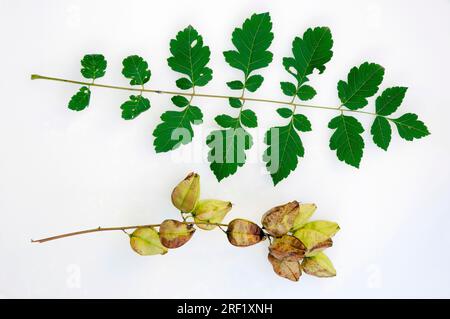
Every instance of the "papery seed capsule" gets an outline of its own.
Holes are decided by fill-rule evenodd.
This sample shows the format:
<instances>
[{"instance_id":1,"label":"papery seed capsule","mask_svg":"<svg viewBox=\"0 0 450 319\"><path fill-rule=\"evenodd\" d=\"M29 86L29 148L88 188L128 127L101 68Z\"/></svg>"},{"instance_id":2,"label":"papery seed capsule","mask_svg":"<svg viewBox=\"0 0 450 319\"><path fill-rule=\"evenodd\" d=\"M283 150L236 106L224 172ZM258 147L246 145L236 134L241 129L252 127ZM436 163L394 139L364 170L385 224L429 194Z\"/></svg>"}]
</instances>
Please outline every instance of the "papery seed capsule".
<instances>
[{"instance_id":1,"label":"papery seed capsule","mask_svg":"<svg viewBox=\"0 0 450 319\"><path fill-rule=\"evenodd\" d=\"M269 247L269 250L272 255L277 258L289 261L298 261L304 257L306 252L306 248L304 244L300 240L293 236L287 235L282 236L284 237L279 238L275 238Z\"/></svg>"},{"instance_id":2,"label":"papery seed capsule","mask_svg":"<svg viewBox=\"0 0 450 319\"><path fill-rule=\"evenodd\" d=\"M336 271L331 261L325 254L321 252L315 256L306 258L302 261L301 267L307 274L312 275L318 277L331 277L336 276Z\"/></svg>"},{"instance_id":3,"label":"papery seed capsule","mask_svg":"<svg viewBox=\"0 0 450 319\"><path fill-rule=\"evenodd\" d=\"M190 173L187 177L176 186L173 191L171 196L173 205L182 212L189 213L193 211L198 201L200 194L200 176L195 173Z\"/></svg>"},{"instance_id":4,"label":"papery seed capsule","mask_svg":"<svg viewBox=\"0 0 450 319\"><path fill-rule=\"evenodd\" d=\"M306 256L308 257L313 256L325 249L331 247L333 243L332 239L328 236L324 234L313 229L301 228L303 229L297 230L293 235L300 240L307 248Z\"/></svg>"},{"instance_id":5,"label":"papery seed capsule","mask_svg":"<svg viewBox=\"0 0 450 319\"><path fill-rule=\"evenodd\" d=\"M209 199L204 200L200 200L197 205L193 212L194 220L199 228L206 230L211 230L215 228L215 225L207 225L201 223L221 223L228 212L231 210L232 206L231 202L219 200Z\"/></svg>"},{"instance_id":6,"label":"papery seed capsule","mask_svg":"<svg viewBox=\"0 0 450 319\"><path fill-rule=\"evenodd\" d=\"M191 225L186 224L176 220L169 219L160 224L159 233L161 242L165 247L173 249L173 248L177 248L185 244L193 235L196 229Z\"/></svg>"},{"instance_id":7,"label":"papery seed capsule","mask_svg":"<svg viewBox=\"0 0 450 319\"><path fill-rule=\"evenodd\" d=\"M262 224L268 233L276 237L280 237L288 233L292 227L297 216L299 212L299 204L297 201L293 201L286 204L274 207L265 213L262 218Z\"/></svg>"},{"instance_id":8,"label":"papery seed capsule","mask_svg":"<svg viewBox=\"0 0 450 319\"><path fill-rule=\"evenodd\" d=\"M235 219L229 223L227 231L227 236L230 243L235 246L242 247L253 245L265 239L265 235L262 229L256 224L252 222L242 219Z\"/></svg>"},{"instance_id":9,"label":"papery seed capsule","mask_svg":"<svg viewBox=\"0 0 450 319\"><path fill-rule=\"evenodd\" d=\"M162 255L166 254L168 250L161 243L159 235L157 231L152 228L148 227L144 227L138 228L130 235L130 244L133 250L140 255L144 256L161 254Z\"/></svg>"},{"instance_id":10,"label":"papery seed capsule","mask_svg":"<svg viewBox=\"0 0 450 319\"><path fill-rule=\"evenodd\" d=\"M303 227L308 221L314 213L316 211L317 207L315 204L311 203L300 203L299 208L299 213L295 219L291 232L294 232L299 229Z\"/></svg>"},{"instance_id":11,"label":"papery seed capsule","mask_svg":"<svg viewBox=\"0 0 450 319\"><path fill-rule=\"evenodd\" d=\"M298 281L302 273L301 270L300 265L298 261L294 261L282 260L278 259L271 254L269 252L268 257L268 259L272 266L275 273L284 278L288 279L292 281Z\"/></svg>"}]
</instances>

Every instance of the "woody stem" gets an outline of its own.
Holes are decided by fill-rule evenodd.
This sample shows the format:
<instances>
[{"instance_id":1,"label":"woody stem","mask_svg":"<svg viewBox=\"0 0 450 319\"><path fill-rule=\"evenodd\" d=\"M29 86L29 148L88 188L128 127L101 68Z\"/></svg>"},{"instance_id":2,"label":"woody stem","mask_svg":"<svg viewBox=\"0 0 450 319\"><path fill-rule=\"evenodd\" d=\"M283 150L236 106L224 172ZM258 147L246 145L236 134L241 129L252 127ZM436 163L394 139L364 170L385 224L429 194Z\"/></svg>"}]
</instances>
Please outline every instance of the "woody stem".
<instances>
[{"instance_id":1,"label":"woody stem","mask_svg":"<svg viewBox=\"0 0 450 319\"><path fill-rule=\"evenodd\" d=\"M146 225L120 226L121 227L100 227L79 231L62 234L45 238L35 240L31 240L32 243L42 243L63 238L92 233L96 232L109 231L124 231L129 229L133 229L149 227L158 227L162 224L148 224ZM228 224L219 223L199 222L190 222L184 221L180 223L188 225L204 225L219 226L228 227Z\"/></svg>"}]
</instances>

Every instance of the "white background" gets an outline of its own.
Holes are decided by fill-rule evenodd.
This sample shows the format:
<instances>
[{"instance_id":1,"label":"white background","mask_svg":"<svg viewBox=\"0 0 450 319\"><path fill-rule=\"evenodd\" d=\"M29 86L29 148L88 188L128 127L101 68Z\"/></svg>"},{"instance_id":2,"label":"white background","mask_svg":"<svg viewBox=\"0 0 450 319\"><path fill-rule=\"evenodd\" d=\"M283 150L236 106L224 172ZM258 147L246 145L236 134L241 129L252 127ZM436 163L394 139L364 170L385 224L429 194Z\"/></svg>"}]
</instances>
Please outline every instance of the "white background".
<instances>
[{"instance_id":1,"label":"white background","mask_svg":"<svg viewBox=\"0 0 450 319\"><path fill-rule=\"evenodd\" d=\"M234 297L299 298L322 297L450 297L450 172L450 97L448 76L450 69L450 1L147 1L1 1L0 7L1 50L0 179L0 296L5 298L24 297L132 297L155 298ZM121 74L121 60L131 54L140 54L149 61L153 74L149 84L152 88L173 89L178 75L167 67L169 39L190 23L199 30L212 52L210 65L214 70L214 79L200 92L231 94L224 82L239 78L241 74L225 63L221 52L231 48L231 31L253 12L271 12L275 37L271 49L274 54L274 62L262 72L266 79L261 89L253 96L283 99L278 82L290 78L281 65L281 57L289 55L293 38L312 26L330 26L334 40L334 55L324 74L311 79L318 92L314 104L337 105L336 82L345 78L350 68L367 60L379 63L387 69L381 88L399 85L410 87L399 113L415 112L428 126L433 135L413 142L401 141L395 129L389 151L385 152L374 146L370 136L371 117L358 116L366 128L364 157L359 171L342 163L328 147L330 111L303 110L313 123L313 131L302 136L306 153L297 170L275 189L260 160L263 131L284 121L275 113L276 105L252 103L248 105L258 113L260 131L252 130L257 140L249 161L235 176L218 183L203 158L206 154L203 135L215 128L213 118L223 112L234 113L224 100L195 99L203 110L205 124L196 128L195 151L189 156L192 147L184 147L181 153L154 154L152 131L163 111L172 107L168 96L151 96L152 108L133 121L122 121L119 107L129 93L95 88L87 111L76 113L66 109L67 101L79 87L69 84L30 80L31 72L81 80L79 60L85 53L103 53L108 59L107 74L99 83L127 85ZM319 279L305 275L296 284L274 275L267 259L267 242L243 250L230 246L220 231L198 231L187 245L164 256L140 257L130 250L126 237L122 232L100 233L42 244L31 244L30 239L85 228L158 222L179 216L169 201L171 189L190 171L197 171L202 177L202 196L231 200L235 206L225 221L240 217L258 221L266 209L290 200L318 203L316 218L336 220L342 227L328 253L339 274L333 279ZM367 110L373 110L373 97Z\"/></svg>"}]
</instances>

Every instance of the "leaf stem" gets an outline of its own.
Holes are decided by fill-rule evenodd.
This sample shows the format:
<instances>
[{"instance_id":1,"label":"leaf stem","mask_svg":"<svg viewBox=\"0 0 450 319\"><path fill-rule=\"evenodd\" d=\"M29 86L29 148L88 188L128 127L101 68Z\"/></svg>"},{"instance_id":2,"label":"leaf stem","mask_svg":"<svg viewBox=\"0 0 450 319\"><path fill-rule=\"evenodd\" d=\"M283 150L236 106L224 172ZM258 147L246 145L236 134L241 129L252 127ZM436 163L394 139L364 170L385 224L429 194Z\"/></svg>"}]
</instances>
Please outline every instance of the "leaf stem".
<instances>
[{"instance_id":1,"label":"leaf stem","mask_svg":"<svg viewBox=\"0 0 450 319\"><path fill-rule=\"evenodd\" d=\"M31 240L32 243L42 243L63 238L92 233L96 232L109 231L122 231L124 232L129 229L133 229L151 227L158 227L162 224L149 224L145 225L122 226L118 227L100 227L79 231L67 233L49 237L36 240ZM180 223L188 225L209 225L221 227L228 227L228 224L219 223L199 222L192 222L184 221Z\"/></svg>"},{"instance_id":2,"label":"leaf stem","mask_svg":"<svg viewBox=\"0 0 450 319\"><path fill-rule=\"evenodd\" d=\"M193 93L166 90L150 89L137 88L120 86L103 84L86 82L60 78L45 76L44 75L32 74L31 77L32 80L40 79L82 85L88 85L92 87L106 88L110 89L151 93L160 94L179 95L191 97L197 97L223 99L236 98L242 100L243 102L248 101L282 105L290 104L294 107L300 107L318 109L329 110L341 112L347 112L363 114L375 116L379 116L386 117L375 113L357 110L342 109L340 106L327 106L298 103L286 103L286 101L240 96L219 95L213 94L206 94L191 92Z\"/></svg>"}]
</instances>

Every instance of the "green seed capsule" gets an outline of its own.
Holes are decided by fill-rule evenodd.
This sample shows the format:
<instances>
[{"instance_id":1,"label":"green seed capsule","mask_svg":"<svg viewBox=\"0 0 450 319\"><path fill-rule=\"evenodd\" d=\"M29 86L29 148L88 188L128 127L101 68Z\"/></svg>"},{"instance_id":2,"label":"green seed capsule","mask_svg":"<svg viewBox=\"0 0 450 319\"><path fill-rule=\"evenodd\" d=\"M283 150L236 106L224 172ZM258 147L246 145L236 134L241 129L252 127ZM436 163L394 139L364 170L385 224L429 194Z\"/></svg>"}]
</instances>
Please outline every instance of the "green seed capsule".
<instances>
[{"instance_id":1,"label":"green seed capsule","mask_svg":"<svg viewBox=\"0 0 450 319\"><path fill-rule=\"evenodd\" d=\"M219 200L209 199L204 200L200 200L197 205L193 213L194 219L198 227L205 230L212 230L217 226L211 225L200 224L202 223L221 223L228 212L231 210L232 206L231 202Z\"/></svg>"}]
</instances>

